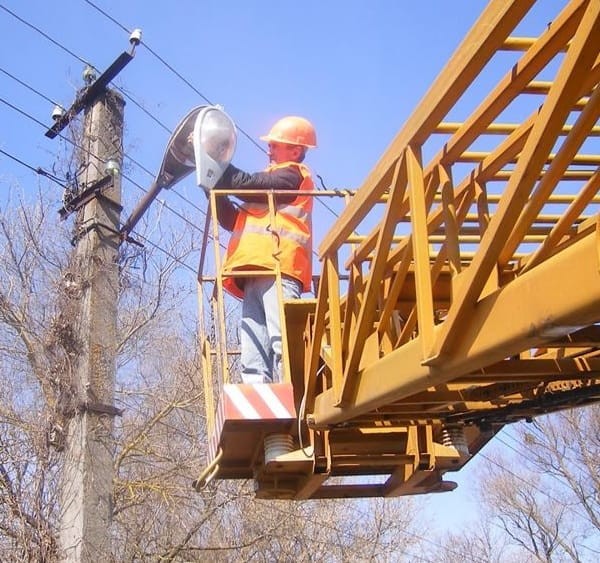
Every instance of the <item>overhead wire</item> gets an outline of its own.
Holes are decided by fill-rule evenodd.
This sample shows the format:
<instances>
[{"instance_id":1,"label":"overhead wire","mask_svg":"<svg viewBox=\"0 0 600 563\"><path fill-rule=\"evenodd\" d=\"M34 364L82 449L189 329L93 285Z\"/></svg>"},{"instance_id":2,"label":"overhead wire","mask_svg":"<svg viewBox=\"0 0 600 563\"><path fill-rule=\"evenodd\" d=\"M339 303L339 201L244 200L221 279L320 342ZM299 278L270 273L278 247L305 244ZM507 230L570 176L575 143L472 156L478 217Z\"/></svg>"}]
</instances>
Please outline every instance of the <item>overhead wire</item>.
<instances>
[{"instance_id":1,"label":"overhead wire","mask_svg":"<svg viewBox=\"0 0 600 563\"><path fill-rule=\"evenodd\" d=\"M47 128L46 124L19 107L0 96L0 102L37 124L43 128ZM48 101L54 103L49 97L4 69L0 68L0 71L31 91ZM60 137L68 142L74 147L95 158L99 157L84 147L83 147L67 136L59 133ZM153 177L153 173L132 157L125 153L122 156L134 164L151 177ZM205 215L205 211L190 200L175 190L170 190L202 214ZM32 170L45 176L50 177L48 172L40 168L36 168L30 165L23 164ZM147 192L142 186L124 174L121 175L142 191ZM179 217L184 218L181 214L165 203L165 208L174 213ZM59 181L55 176L53 180L64 188L66 184ZM196 229L200 231L198 226L186 220L186 222Z\"/></svg>"},{"instance_id":2,"label":"overhead wire","mask_svg":"<svg viewBox=\"0 0 600 563\"><path fill-rule=\"evenodd\" d=\"M66 189L66 185L62 183L58 177L39 167L35 167L29 164L8 152L0 148L0 153L1 153L16 162L22 166L27 168L36 173L49 179L57 184L62 187Z\"/></svg>"},{"instance_id":3,"label":"overhead wire","mask_svg":"<svg viewBox=\"0 0 600 563\"><path fill-rule=\"evenodd\" d=\"M4 6L0 4L0 8L28 27L41 35L50 42L81 62L98 72L97 67L85 59L81 57L53 38L38 27L29 22ZM171 133L171 130L154 115L149 111L123 88L115 84L115 88L121 92L127 99L167 132ZM32 91L36 93L52 104L61 106L61 104L53 100L36 90L13 75L4 69L0 69L2 72Z\"/></svg>"},{"instance_id":4,"label":"overhead wire","mask_svg":"<svg viewBox=\"0 0 600 563\"><path fill-rule=\"evenodd\" d=\"M91 68L95 68L92 64L69 49L51 37L39 28L26 20L22 18L12 11L1 4L0 3L0 8L31 29L35 31L44 37L53 44L81 62L87 66L90 66Z\"/></svg>"},{"instance_id":5,"label":"overhead wire","mask_svg":"<svg viewBox=\"0 0 600 563\"><path fill-rule=\"evenodd\" d=\"M193 273L195 275L197 275L197 271L188 264L170 252L142 234L133 229L132 234L144 240L147 244L156 249L160 251L166 255L181 266Z\"/></svg>"},{"instance_id":6,"label":"overhead wire","mask_svg":"<svg viewBox=\"0 0 600 563\"><path fill-rule=\"evenodd\" d=\"M134 230L132 234L144 240L147 244L160 251L179 264L190 271L195 275L197 274L196 270L164 248L139 232ZM64 188L65 186L55 176L40 168L37 168L31 165L8 152L0 148L0 153L6 156L26 168L34 172L50 179ZM179 216L184 220L193 226L184 216Z\"/></svg>"},{"instance_id":7,"label":"overhead wire","mask_svg":"<svg viewBox=\"0 0 600 563\"><path fill-rule=\"evenodd\" d=\"M153 113L148 110L140 103L136 100L132 96L125 88L115 85L116 88L122 93L124 97L130 101L144 113L153 121L169 134L173 133L171 129L156 117Z\"/></svg>"},{"instance_id":8,"label":"overhead wire","mask_svg":"<svg viewBox=\"0 0 600 563\"><path fill-rule=\"evenodd\" d=\"M65 189L67 188L66 183L64 183L54 175L39 167L35 167L19 159L13 155L3 150L0 150L3 154L30 170L48 178ZM3 103L27 118L44 128L45 124L30 114L1 97L0 102ZM162 200L161 202L164 208L168 210L182 220L192 228L201 232L200 227ZM60 137L69 143L74 147L92 157L97 158L91 151L75 142L74 140L59 132ZM143 192L148 192L145 188L125 174L121 176ZM173 192L204 214L207 213L189 200L177 192ZM151 173L137 162L136 165L151 175ZM148 238L143 237L146 241Z\"/></svg>"},{"instance_id":9,"label":"overhead wire","mask_svg":"<svg viewBox=\"0 0 600 563\"><path fill-rule=\"evenodd\" d=\"M146 42L142 39L141 43L148 51L152 55L185 84L211 106L215 104L179 72L167 61L161 56ZM112 22L126 33L131 34L132 30L129 29L115 18L90 0L82 0ZM265 155L267 152L264 147L257 142L252 136L236 123L237 129L257 148ZM340 215L324 201L320 197L316 200L336 217ZM321 189L326 190L322 177L317 175L321 183L321 187L317 186L317 189Z\"/></svg>"},{"instance_id":10,"label":"overhead wire","mask_svg":"<svg viewBox=\"0 0 600 563\"><path fill-rule=\"evenodd\" d=\"M60 105L59 103L53 100L38 90L34 88L14 75L3 68L0 67L0 72L1 72L27 89L39 96L51 104L56 105Z\"/></svg>"},{"instance_id":11,"label":"overhead wire","mask_svg":"<svg viewBox=\"0 0 600 563\"><path fill-rule=\"evenodd\" d=\"M168 62L161 56L147 43L142 39L141 43L148 51L154 57L193 91L202 99L210 105L215 105L212 101L195 86ZM115 18L102 9L96 4L90 0L82 0L127 33L131 34L132 30L129 29ZM253 144L264 153L266 153L265 149L260 144L256 142L252 136L247 133L244 129L238 126L239 131Z\"/></svg>"},{"instance_id":12,"label":"overhead wire","mask_svg":"<svg viewBox=\"0 0 600 563\"><path fill-rule=\"evenodd\" d=\"M79 61L96 70L98 69L87 60L79 56L46 33L38 27L28 22L10 10L0 4L0 8L4 9L9 14L41 35L46 39ZM148 111L129 94L125 90L114 86L121 91L126 98L148 115L167 132L171 133L171 130L155 116ZM44 99L55 105L61 105L37 90L9 72L4 70L4 74L15 80ZM24 115L32 119L46 129L46 125L4 100L3 101ZM129 159L152 177L154 176L147 168L142 166L125 152L123 157ZM191 201L180 194L173 188L171 191L178 194L183 200L192 205ZM68 140L66 137L62 137Z\"/></svg>"},{"instance_id":13,"label":"overhead wire","mask_svg":"<svg viewBox=\"0 0 600 563\"><path fill-rule=\"evenodd\" d=\"M6 156L26 168L38 174L48 178L62 187L66 189L66 186L60 182L57 177L38 167L37 168L31 165L8 152L0 148L0 153ZM162 252L181 265L195 274L197 274L196 270L159 245L150 240L150 239L137 231L132 231L136 236L143 239L147 243L154 248ZM175 213L183 220L191 226L198 228L183 216L174 210L170 209Z\"/></svg>"},{"instance_id":14,"label":"overhead wire","mask_svg":"<svg viewBox=\"0 0 600 563\"><path fill-rule=\"evenodd\" d=\"M77 60L97 71L99 70L90 62L77 54L52 37L41 29L0 4L0 8L25 25ZM142 41L145 48L156 58L204 100L211 104L213 103L188 80L148 45ZM124 89L115 85L118 90L130 101L158 125L171 134L171 130ZM90 0L83 0L89 5L127 33L131 33L129 29ZM7 71L3 70L5 74L49 102L55 105L61 105ZM238 126L238 130L245 136L260 150L265 153L265 149L260 145L242 128ZM321 198L317 198L320 204L329 210L335 217L339 215ZM151 172L125 153L124 157L129 159L152 177ZM189 199L183 196L173 188L172 192L176 194L186 202L197 208ZM322 178L318 176L321 182L321 189L326 189L323 182Z\"/></svg>"},{"instance_id":15,"label":"overhead wire","mask_svg":"<svg viewBox=\"0 0 600 563\"><path fill-rule=\"evenodd\" d=\"M0 4L0 8L21 22L76 59L90 67L95 68L91 63L78 55L51 37L36 26L25 20L4 6ZM205 101L212 105L212 102L146 43L141 42L150 53ZM38 174L43 175L64 188L65 186L54 176L41 168L33 166L5 151L0 149L1 153L23 166ZM141 234L134 231L136 235L142 238L153 247L159 250L195 274L196 270ZM61 105L5 70L0 68L3 73L52 104ZM124 95L156 123L168 132L172 131L150 112L137 103L134 98L120 88ZM551 498L549 494L483 454L479 454L485 459L511 474ZM88 4L106 17L125 31L129 33L128 29L100 8L90 0L83 0ZM1 102L45 128L46 125L1 97ZM163 202L164 207L175 214L189 225L200 231L199 227L175 210ZM174 193L201 212L206 212L175 190L170 190ZM150 171L130 156L123 155L145 172L152 176ZM241 128L238 129L260 150L266 152L256 141ZM122 176L142 191L146 191L142 186L127 176ZM66 137L62 137L78 148L83 149ZM504 445L516 451L503 440L499 439ZM586 546L581 546L587 549L592 549ZM329 209L336 215L335 211Z\"/></svg>"},{"instance_id":16,"label":"overhead wire","mask_svg":"<svg viewBox=\"0 0 600 563\"><path fill-rule=\"evenodd\" d=\"M0 67L0 71L18 83L42 98L52 103L56 103L47 96L27 83ZM15 105L0 97L0 101L11 108L34 122L45 129L47 125ZM182 219L189 225L201 232L201 228L191 222L187 218L165 202L161 200L163 207ZM203 215L206 216L206 211L198 206L188 198L184 196L174 188L169 190ZM146 167L127 153L123 152L123 158L131 162L141 170L153 178L154 174ZM71 138L59 133L60 137L89 156L98 157L87 149L79 145ZM130 177L122 173L122 177L128 181L143 192L147 194L148 190L135 181ZM61 187L66 188L65 183L57 182ZM220 242L221 249L226 247ZM209 239L212 239L212 235L209 235ZM44 175L49 174L44 171Z\"/></svg>"},{"instance_id":17,"label":"overhead wire","mask_svg":"<svg viewBox=\"0 0 600 563\"><path fill-rule=\"evenodd\" d=\"M46 177L56 183L64 189L67 189L66 184L55 176L40 167L35 167L2 150L1 152L16 162L36 173ZM192 228L200 232L202 231L198 226L178 211L165 202L161 201L162 206L179 218ZM25 111L4 99L0 97L0 101L27 118L44 128L46 125ZM51 99L32 87L28 84L3 69L0 68L2 72L22 85L47 100ZM59 133L59 136L68 142L74 147L91 156L98 158L88 150L77 143L69 137ZM175 259L169 252L140 234L137 230L135 235L142 238L149 244ZM177 196L181 198L204 215L206 212L177 191L172 190ZM147 193L148 190L127 175L122 173L122 177L128 181L141 191ZM153 176L151 172L141 164L131 157L124 155L127 158L142 170L151 176ZM195 273L198 273L187 264L184 264L187 269ZM224 244L220 243L221 247L224 248ZM178 263L183 264L179 259Z\"/></svg>"},{"instance_id":18,"label":"overhead wire","mask_svg":"<svg viewBox=\"0 0 600 563\"><path fill-rule=\"evenodd\" d=\"M0 153L6 156L26 168L36 173L48 178L62 187L65 188L66 186L60 182L57 177L38 167L38 169L8 152L0 148ZM155 243L150 239L139 232L134 230L133 233L137 237L143 239L147 244L160 251L179 264L190 271L195 275L197 274L196 270L161 246ZM193 226L193 224L188 222L183 216L180 217Z\"/></svg>"},{"instance_id":19,"label":"overhead wire","mask_svg":"<svg viewBox=\"0 0 600 563\"><path fill-rule=\"evenodd\" d=\"M0 96L0 103L2 103L24 116L33 121L44 128L46 128L45 124L33 116L7 100Z\"/></svg>"}]
</instances>

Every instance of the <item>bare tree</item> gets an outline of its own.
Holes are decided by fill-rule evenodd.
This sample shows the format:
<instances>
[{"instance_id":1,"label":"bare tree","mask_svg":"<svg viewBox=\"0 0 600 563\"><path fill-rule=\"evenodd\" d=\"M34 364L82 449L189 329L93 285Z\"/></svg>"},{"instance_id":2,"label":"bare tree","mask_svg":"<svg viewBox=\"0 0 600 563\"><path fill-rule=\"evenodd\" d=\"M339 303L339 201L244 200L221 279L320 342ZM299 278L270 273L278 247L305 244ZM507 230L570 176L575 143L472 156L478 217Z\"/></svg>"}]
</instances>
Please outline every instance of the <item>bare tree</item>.
<instances>
[{"instance_id":1,"label":"bare tree","mask_svg":"<svg viewBox=\"0 0 600 563\"><path fill-rule=\"evenodd\" d=\"M478 480L481 527L475 530L470 529L445 539L445 550L450 546L476 561L536 561L551 562L574 561L580 562L595 561L600 553L600 406L589 407L564 411L515 426L509 434L499 442L494 453L489 455Z\"/></svg>"},{"instance_id":2,"label":"bare tree","mask_svg":"<svg viewBox=\"0 0 600 563\"><path fill-rule=\"evenodd\" d=\"M410 561L409 551L417 546L419 525L412 499L302 502L255 500L251 482L214 483L198 495L190 485L206 463L207 450L196 326L195 274L185 265L198 249L199 237L187 223L174 229L164 227L159 244L123 247L120 260L119 341L116 404L122 415L116 418L112 445L115 466L113 536L115 561L401 561ZM7 203L0 216L0 367L3 384L0 388L0 550L2 561L53 561L57 560L58 484L64 462L61 435L77 406L73 401L71 367L79 352L76 318L81 281L71 261L70 226L56 220L57 203L49 201L41 191L32 205L17 199ZM163 229L162 224L147 222L155 229Z\"/></svg>"},{"instance_id":3,"label":"bare tree","mask_svg":"<svg viewBox=\"0 0 600 563\"><path fill-rule=\"evenodd\" d=\"M29 208L19 203L12 208L10 198L0 216L0 324L0 363L3 383L0 392L0 489L2 501L0 505L0 547L14 560L44 561L51 560L56 550L54 528L58 467L58 455L50 446L52 429L58 425L68 402L68 378L62 377L72 344L71 335L63 331L56 313L55 300L65 265L64 247L50 234L47 206L42 203Z\"/></svg>"}]
</instances>

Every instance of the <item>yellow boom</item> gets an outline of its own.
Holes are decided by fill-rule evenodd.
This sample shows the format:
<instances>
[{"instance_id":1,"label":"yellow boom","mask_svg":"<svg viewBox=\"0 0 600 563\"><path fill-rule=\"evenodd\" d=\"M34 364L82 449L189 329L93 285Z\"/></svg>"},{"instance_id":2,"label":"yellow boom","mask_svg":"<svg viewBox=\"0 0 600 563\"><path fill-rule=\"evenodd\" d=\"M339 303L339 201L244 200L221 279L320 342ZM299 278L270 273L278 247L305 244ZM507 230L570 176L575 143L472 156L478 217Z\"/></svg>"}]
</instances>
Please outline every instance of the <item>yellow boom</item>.
<instances>
[{"instance_id":1,"label":"yellow boom","mask_svg":"<svg viewBox=\"0 0 600 563\"><path fill-rule=\"evenodd\" d=\"M314 195L345 195L347 205L318 248L321 269L315 299L288 301L282 305L288 382L270 390L288 410L262 414L249 387L233 383L237 358L225 331L227 307L219 267L219 233L212 216L215 260L209 268L204 255L200 278L201 316L208 324L201 334L211 450L210 477L256 479L257 495L268 498L327 498L398 495L451 490L455 484L443 480L444 473L461 469L504 424L600 401L600 235L597 192L600 185L599 115L600 110L600 1L570 0L560 13L546 16L550 23L538 38L510 37L534 2L530 0L492 0L360 188L353 195L322 192ZM236 412L240 395L255 411ZM478 79L485 71L486 87L478 87ZM272 436L292 438L273 443Z\"/></svg>"}]
</instances>

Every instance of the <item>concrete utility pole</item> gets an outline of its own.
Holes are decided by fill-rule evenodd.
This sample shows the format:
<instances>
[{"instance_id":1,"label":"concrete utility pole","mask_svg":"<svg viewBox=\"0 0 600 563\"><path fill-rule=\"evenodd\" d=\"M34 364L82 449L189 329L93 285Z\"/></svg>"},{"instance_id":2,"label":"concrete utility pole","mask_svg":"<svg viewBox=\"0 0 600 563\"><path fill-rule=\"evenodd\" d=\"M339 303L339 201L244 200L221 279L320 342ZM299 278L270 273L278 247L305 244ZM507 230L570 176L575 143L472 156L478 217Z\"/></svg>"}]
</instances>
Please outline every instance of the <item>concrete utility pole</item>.
<instances>
[{"instance_id":1,"label":"concrete utility pole","mask_svg":"<svg viewBox=\"0 0 600 563\"><path fill-rule=\"evenodd\" d=\"M119 277L118 258L121 204L120 166L121 168L124 100L113 91L104 90L85 110L81 160L83 170L77 181L82 190L75 206L77 214L73 267L79 302L79 317L75 324L80 344L79 354L73 365L73 384L75 410L66 430L65 463L61 489L60 538L61 560L71 562L112 561L110 524L112 515L113 473L113 420L118 411L113 405L116 368L116 321ZM117 166L115 173L107 174L107 161L113 161Z\"/></svg>"}]
</instances>

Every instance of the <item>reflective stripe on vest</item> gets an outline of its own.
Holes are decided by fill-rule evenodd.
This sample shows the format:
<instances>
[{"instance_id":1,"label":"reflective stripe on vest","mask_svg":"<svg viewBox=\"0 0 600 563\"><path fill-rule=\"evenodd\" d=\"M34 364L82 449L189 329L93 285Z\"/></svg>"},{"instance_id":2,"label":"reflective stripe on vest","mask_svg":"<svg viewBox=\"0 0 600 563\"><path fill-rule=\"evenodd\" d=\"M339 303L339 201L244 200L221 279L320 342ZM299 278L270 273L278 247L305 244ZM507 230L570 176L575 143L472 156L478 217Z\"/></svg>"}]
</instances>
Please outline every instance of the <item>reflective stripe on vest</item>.
<instances>
[{"instance_id":1,"label":"reflective stripe on vest","mask_svg":"<svg viewBox=\"0 0 600 563\"><path fill-rule=\"evenodd\" d=\"M292 204L288 203L275 205L274 218L270 216L268 204L256 203L243 204L240 208L229 243L222 271L227 274L250 269L260 269L275 270L278 265L282 274L297 279L302 283L304 291L309 291L312 277L311 213L312 209L312 197L303 195L302 191L312 191L314 187L308 168L301 163L285 163L268 167L267 171L292 165L297 167L303 177L297 195ZM243 289L236 282L236 277L226 277L223 282L224 288L237 297L243 297Z\"/></svg>"}]
</instances>

